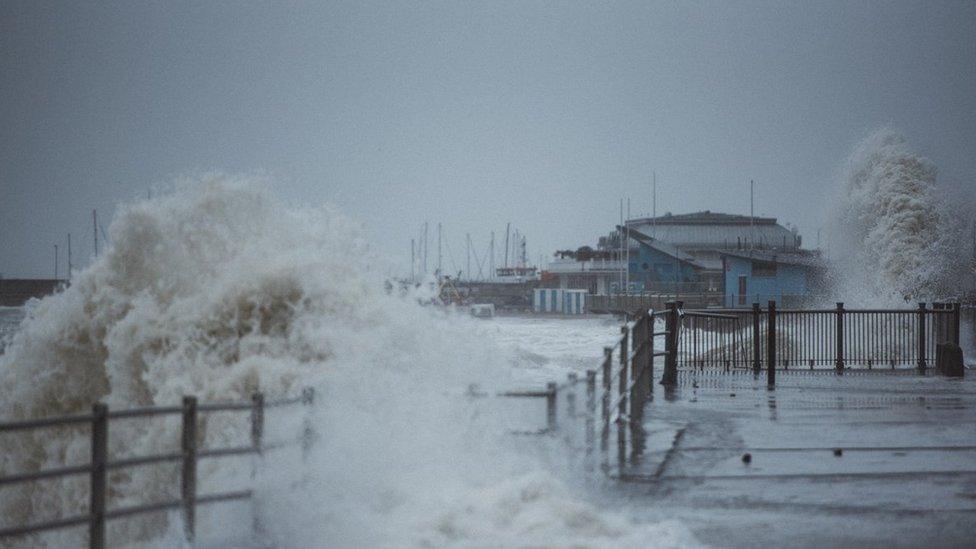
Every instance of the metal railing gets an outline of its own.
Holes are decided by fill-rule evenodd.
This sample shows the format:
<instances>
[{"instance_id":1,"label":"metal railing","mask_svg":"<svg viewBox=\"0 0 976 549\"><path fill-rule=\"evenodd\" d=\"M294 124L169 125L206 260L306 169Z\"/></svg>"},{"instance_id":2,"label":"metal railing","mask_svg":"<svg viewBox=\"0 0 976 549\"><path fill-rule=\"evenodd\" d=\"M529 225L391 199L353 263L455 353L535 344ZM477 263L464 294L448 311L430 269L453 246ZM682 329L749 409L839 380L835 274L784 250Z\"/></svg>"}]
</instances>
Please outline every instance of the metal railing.
<instances>
[{"instance_id":1,"label":"metal railing","mask_svg":"<svg viewBox=\"0 0 976 549\"><path fill-rule=\"evenodd\" d=\"M102 403L93 404L91 413L0 423L0 433L18 432L49 428L89 425L91 433L91 461L87 463L0 476L0 486L71 476L88 474L90 499L87 513L27 524L0 527L0 540L31 535L47 531L88 524L89 548L102 549L106 546L106 524L108 520L155 512L182 509L185 536L190 543L195 539L196 506L220 502L251 499L252 490L243 490L204 494L197 494L197 465L200 460L252 454L257 455L287 445L264 443L265 413L267 409L301 404L307 407L314 403L314 390L306 387L300 397L266 401L262 393L254 393L250 402L223 402L199 404L194 396L184 396L181 406L163 406L115 410ZM108 455L109 426L111 420L174 415L182 416L181 448L179 452L110 459ZM180 462L180 498L111 509L108 504L109 484L108 472L140 466ZM250 411L250 444L245 446L199 449L197 424L200 413ZM310 417L305 416L301 441L303 456L307 456L314 437Z\"/></svg>"},{"instance_id":2,"label":"metal railing","mask_svg":"<svg viewBox=\"0 0 976 549\"><path fill-rule=\"evenodd\" d=\"M842 302L832 309L778 309L774 300L764 310L756 302L751 309L733 309L683 312L681 316L681 332L684 336L679 344L678 362L681 368L687 370L800 370L842 373L846 370L913 369L924 372L935 364L937 344L952 342L958 345L960 340L960 306L956 303L920 303L916 309L846 309Z\"/></svg>"},{"instance_id":3,"label":"metal railing","mask_svg":"<svg viewBox=\"0 0 976 549\"><path fill-rule=\"evenodd\" d=\"M596 463L597 447L600 453L600 468L608 475L612 473L611 449L616 447L616 461L618 472L638 462L643 451L645 437L643 427L645 406L652 393L655 357L674 357L677 338L668 337L672 332L655 330L655 320L676 316L677 310L671 311L641 310L621 327L621 336L613 346L605 347L598 380L598 370L589 369L583 379L575 373L568 374L566 383L548 383L545 390L510 391L498 393L498 397L546 399L546 428L535 431L516 431L515 434L556 435L577 426L581 419L587 468L592 470ZM666 338L666 348L656 351L655 338ZM559 403L565 395L565 410L561 414ZM477 397L488 395L471 390ZM584 397L582 411L579 406L582 395ZM583 395L579 394L581 387L586 391Z\"/></svg>"}]
</instances>

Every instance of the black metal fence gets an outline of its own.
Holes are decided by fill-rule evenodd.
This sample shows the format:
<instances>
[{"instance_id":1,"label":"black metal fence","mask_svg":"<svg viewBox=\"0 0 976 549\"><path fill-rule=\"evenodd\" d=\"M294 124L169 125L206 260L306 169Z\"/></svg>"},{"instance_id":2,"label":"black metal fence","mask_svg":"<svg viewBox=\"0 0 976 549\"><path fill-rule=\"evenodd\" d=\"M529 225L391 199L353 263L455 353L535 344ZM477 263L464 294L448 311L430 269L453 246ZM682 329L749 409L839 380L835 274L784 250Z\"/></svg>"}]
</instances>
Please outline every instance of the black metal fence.
<instances>
[{"instance_id":1,"label":"black metal fence","mask_svg":"<svg viewBox=\"0 0 976 549\"><path fill-rule=\"evenodd\" d=\"M545 390L507 391L496 396L511 398L536 398L545 400L547 422L545 428L534 431L515 431L516 434L548 435L567 434L582 428L587 467L592 469L598 461L602 471L609 475L615 470L622 474L627 465L636 463L643 451L644 439L643 423L645 406L652 393L655 358L674 356L674 348L677 342L667 338L675 331L655 331L655 321L667 316L668 311L642 310L621 327L621 336L613 346L605 347L600 370L587 370L584 379L571 372L564 383L549 382ZM666 339L666 349L655 345L655 340ZM488 396L473 389L471 395ZM610 462L615 449L615 465Z\"/></svg>"},{"instance_id":2,"label":"black metal fence","mask_svg":"<svg viewBox=\"0 0 976 549\"><path fill-rule=\"evenodd\" d=\"M181 509L186 539L192 542L195 536L196 508L201 505L252 498L252 490L244 490L204 494L197 493L197 465L200 460L252 454L258 455L287 445L264 442L265 413L266 409L302 404L309 407L314 401L314 391L307 387L300 397L266 401L262 393L254 394L250 402L210 403L199 404L194 396L184 397L181 406L163 406L110 411L107 405L99 403L93 405L91 413L0 423L0 433L5 433L71 426L89 425L91 433L91 460L87 463L0 476L0 487L40 480L88 474L90 481L90 501L87 513L28 524L0 526L0 540L28 536L51 530L88 525L89 548L100 549L106 547L106 521L148 513ZM108 448L110 420L173 415L182 415L181 452L109 459ZM108 496L110 492L108 472L163 463L181 463L180 498L125 507L111 508ZM244 446L201 449L197 426L199 415L214 412L250 412L250 444ZM313 438L311 420L306 416L300 443L304 454L308 454Z\"/></svg>"},{"instance_id":3,"label":"black metal fence","mask_svg":"<svg viewBox=\"0 0 976 549\"><path fill-rule=\"evenodd\" d=\"M916 309L846 309L841 302L833 309L776 309L776 303L771 301L765 309L754 303L751 309L682 311L679 330L678 363L682 369L763 370L772 364L775 369L794 369L821 370L918 368L924 370L934 365L937 344L949 342L960 344L961 306L956 303L919 304Z\"/></svg>"}]
</instances>

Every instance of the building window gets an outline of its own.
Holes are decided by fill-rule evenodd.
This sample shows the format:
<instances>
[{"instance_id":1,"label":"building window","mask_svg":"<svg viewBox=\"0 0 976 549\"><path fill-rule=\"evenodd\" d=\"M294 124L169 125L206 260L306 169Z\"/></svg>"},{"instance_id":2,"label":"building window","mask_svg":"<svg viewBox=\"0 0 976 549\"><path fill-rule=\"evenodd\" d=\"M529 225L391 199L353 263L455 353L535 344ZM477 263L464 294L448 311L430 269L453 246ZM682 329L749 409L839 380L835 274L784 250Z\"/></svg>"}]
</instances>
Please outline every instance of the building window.
<instances>
[{"instance_id":1,"label":"building window","mask_svg":"<svg viewBox=\"0 0 976 549\"><path fill-rule=\"evenodd\" d=\"M777 264L774 262L752 261L752 276L759 277L775 277L777 274Z\"/></svg>"},{"instance_id":2,"label":"building window","mask_svg":"<svg viewBox=\"0 0 976 549\"><path fill-rule=\"evenodd\" d=\"M648 271L650 267L648 263L647 262L643 262L641 266L644 271Z\"/></svg>"}]
</instances>

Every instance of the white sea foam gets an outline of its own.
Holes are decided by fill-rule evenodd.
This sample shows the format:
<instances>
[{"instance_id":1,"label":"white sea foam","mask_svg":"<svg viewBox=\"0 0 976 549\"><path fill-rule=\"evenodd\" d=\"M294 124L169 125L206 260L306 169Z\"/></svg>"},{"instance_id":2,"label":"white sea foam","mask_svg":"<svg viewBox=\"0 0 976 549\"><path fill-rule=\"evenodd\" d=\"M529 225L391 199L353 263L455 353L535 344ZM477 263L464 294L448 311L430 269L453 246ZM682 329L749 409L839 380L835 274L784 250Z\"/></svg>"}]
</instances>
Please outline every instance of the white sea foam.
<instances>
[{"instance_id":1,"label":"white sea foam","mask_svg":"<svg viewBox=\"0 0 976 549\"><path fill-rule=\"evenodd\" d=\"M922 301L949 297L953 292L950 274L958 270L959 254L952 248L962 224L953 215L937 185L937 169L932 162L912 151L904 137L891 129L882 129L870 135L854 149L842 179L841 191L832 209L834 213L831 235L834 290L839 298L855 304L902 304L906 301Z\"/></svg>"},{"instance_id":2,"label":"white sea foam","mask_svg":"<svg viewBox=\"0 0 976 549\"><path fill-rule=\"evenodd\" d=\"M509 384L514 356L478 334L471 321L418 306L416 300L387 295L355 226L329 209L289 208L277 201L262 184L216 175L181 184L170 194L121 208L109 231L112 247L72 281L70 288L37 304L0 359L0 418L17 419L85 411L98 399L114 408L176 404L184 393L206 400L242 400L258 389L270 397L296 394L304 385L316 388L317 399L311 413L319 441L304 463L293 450L267 456L258 466L256 516L268 539L279 547L584 545L600 546L693 545L695 540L680 524L634 525L622 514L603 512L579 499L577 490L561 480L557 460L520 450L507 432L512 422L541 420L541 409L524 414L489 399L472 400L463 394L470 383L492 388ZM88 430L80 428L7 436L0 460L0 474L88 461ZM0 514L9 525L86 510L88 493L84 477L0 490ZM178 418L164 421L112 421L109 446L112 455L138 456L175 450L179 439ZM172 467L146 467L112 475L112 508L174 498L179 475ZM112 544L179 545L180 525L176 514L110 522ZM249 543L252 521L247 506L226 504L201 512L201 544ZM227 489L250 482L247 460L201 461L200 491ZM248 424L232 414L205 415L201 428L209 447L240 445L247 442ZM294 438L301 412L269 412L268 439ZM74 530L23 542L61 547L82 545L84 533Z\"/></svg>"}]
</instances>

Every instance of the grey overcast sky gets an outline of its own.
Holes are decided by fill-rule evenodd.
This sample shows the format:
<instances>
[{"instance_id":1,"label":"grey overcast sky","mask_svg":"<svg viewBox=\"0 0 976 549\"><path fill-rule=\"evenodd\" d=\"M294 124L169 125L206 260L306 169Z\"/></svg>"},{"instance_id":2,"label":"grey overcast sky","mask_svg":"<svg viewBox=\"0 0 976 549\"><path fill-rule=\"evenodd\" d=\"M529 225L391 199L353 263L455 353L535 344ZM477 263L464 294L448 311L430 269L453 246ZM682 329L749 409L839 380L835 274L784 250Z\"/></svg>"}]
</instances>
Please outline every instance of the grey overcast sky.
<instances>
[{"instance_id":1,"label":"grey overcast sky","mask_svg":"<svg viewBox=\"0 0 976 549\"><path fill-rule=\"evenodd\" d=\"M973 2L815 1L799 2L321 2L3 2L0 6L0 273L7 277L52 276L54 247L71 231L77 262L91 254L90 210L95 207L106 221L117 203L145 196L146 190L182 175L211 170L271 175L277 192L288 202L331 202L364 225L375 246L408 269L410 241L424 220L442 221L457 267L463 268L465 231L483 254L490 229L501 235L508 220L527 235L531 260L556 249L591 244L618 220L619 197L630 197L632 214L649 211L651 171L658 173L658 212L715 211L749 213L749 179L759 188L759 212L798 225L808 244L814 246L839 169L855 143L884 124L903 131L914 146L938 164L942 179L962 187L976 182L976 6Z\"/></svg>"}]
</instances>

